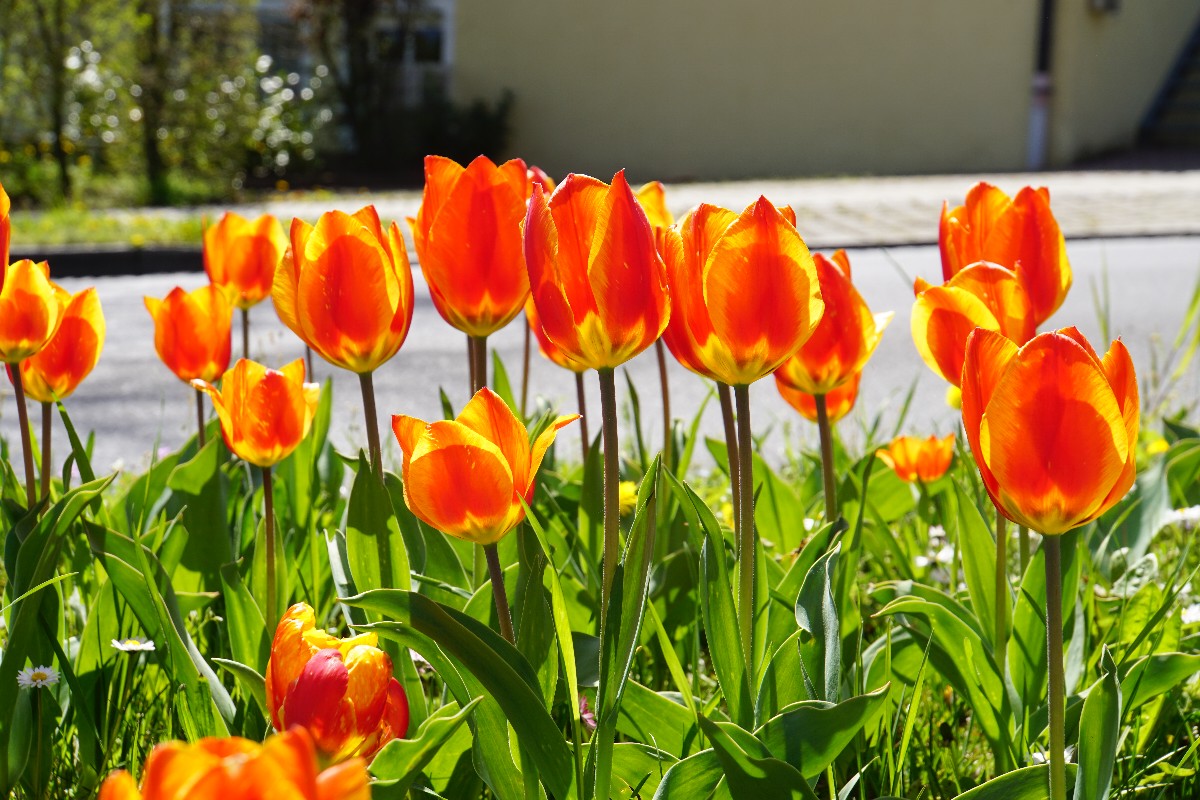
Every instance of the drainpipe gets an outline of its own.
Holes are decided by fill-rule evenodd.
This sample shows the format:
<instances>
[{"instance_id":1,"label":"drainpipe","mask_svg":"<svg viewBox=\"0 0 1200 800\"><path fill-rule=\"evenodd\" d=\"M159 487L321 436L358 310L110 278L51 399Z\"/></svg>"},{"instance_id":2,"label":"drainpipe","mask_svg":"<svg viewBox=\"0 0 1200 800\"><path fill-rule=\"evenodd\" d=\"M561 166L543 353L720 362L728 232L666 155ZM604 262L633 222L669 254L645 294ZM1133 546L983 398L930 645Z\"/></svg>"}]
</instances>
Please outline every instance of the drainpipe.
<instances>
[{"instance_id":1,"label":"drainpipe","mask_svg":"<svg viewBox=\"0 0 1200 800\"><path fill-rule=\"evenodd\" d=\"M1048 149L1050 100L1053 89L1051 71L1053 47L1053 22L1054 0L1040 0L1035 70L1033 75L1027 144L1026 168L1031 171L1040 171L1046 167Z\"/></svg>"}]
</instances>

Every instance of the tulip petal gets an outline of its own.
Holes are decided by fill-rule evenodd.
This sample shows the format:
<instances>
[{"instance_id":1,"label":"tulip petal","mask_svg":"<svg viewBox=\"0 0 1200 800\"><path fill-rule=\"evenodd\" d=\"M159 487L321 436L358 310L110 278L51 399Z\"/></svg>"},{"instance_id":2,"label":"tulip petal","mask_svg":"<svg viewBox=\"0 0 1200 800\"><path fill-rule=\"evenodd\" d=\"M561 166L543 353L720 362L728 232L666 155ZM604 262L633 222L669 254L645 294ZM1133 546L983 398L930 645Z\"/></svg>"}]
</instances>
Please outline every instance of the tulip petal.
<instances>
[{"instance_id":1,"label":"tulip petal","mask_svg":"<svg viewBox=\"0 0 1200 800\"><path fill-rule=\"evenodd\" d=\"M652 181L641 186L635 193L635 197L643 209L652 227L657 228L668 228L675 222L674 218L667 206L665 188L661 181Z\"/></svg>"},{"instance_id":2,"label":"tulip petal","mask_svg":"<svg viewBox=\"0 0 1200 800\"><path fill-rule=\"evenodd\" d=\"M100 789L98 800L142 800L142 795L138 789L137 783L129 772L120 770L110 774L105 780Z\"/></svg>"},{"instance_id":3,"label":"tulip petal","mask_svg":"<svg viewBox=\"0 0 1200 800\"><path fill-rule=\"evenodd\" d=\"M485 387L477 392L457 416L456 421L496 445L508 464L512 475L513 484L519 492L527 483L529 475L530 449L528 432L501 398L489 388Z\"/></svg>"},{"instance_id":4,"label":"tulip petal","mask_svg":"<svg viewBox=\"0 0 1200 800\"><path fill-rule=\"evenodd\" d=\"M1015 260L1014 269L1029 295L1036 326L1045 321L1061 306L1072 284L1073 279L1066 253L1065 239L1050 209L1048 191L1024 187L1014 199L1012 209L1014 237L1019 243L1019 252Z\"/></svg>"},{"instance_id":5,"label":"tulip petal","mask_svg":"<svg viewBox=\"0 0 1200 800\"><path fill-rule=\"evenodd\" d=\"M353 734L353 711L346 699L349 675L340 650L327 648L313 655L305 665L293 688L286 696L282 716L286 727L299 726L305 728L312 736L318 749L327 753L338 753Z\"/></svg>"},{"instance_id":6,"label":"tulip petal","mask_svg":"<svg viewBox=\"0 0 1200 800\"><path fill-rule=\"evenodd\" d=\"M530 279L531 293L544 335L562 353L579 355L581 351L575 312L572 307L572 302L561 283L557 259L559 255L559 236L551 210L540 185L535 188L530 200L526 219L524 240L526 261ZM591 303L590 286L586 298L581 298L580 302Z\"/></svg>"},{"instance_id":7,"label":"tulip petal","mask_svg":"<svg viewBox=\"0 0 1200 800\"><path fill-rule=\"evenodd\" d=\"M298 288L305 244L312 231L312 226L300 219L294 217L290 231L290 244L284 252L275 273L271 291L273 304L281 321L298 336L304 339L303 327L300 322L297 307Z\"/></svg>"},{"instance_id":8,"label":"tulip petal","mask_svg":"<svg viewBox=\"0 0 1200 800\"><path fill-rule=\"evenodd\" d=\"M1018 349L1017 345L999 333L981 328L971 333L967 339L965 348L966 352L962 374L962 418L969 445L987 491L997 505L999 488L996 479L983 455L980 439L980 430L984 414L999 382L1017 355Z\"/></svg>"},{"instance_id":9,"label":"tulip petal","mask_svg":"<svg viewBox=\"0 0 1200 800\"><path fill-rule=\"evenodd\" d=\"M378 647L363 644L352 648L344 658L349 677L346 693L346 698L354 710L356 728L360 731L368 731L377 727L384 714L392 672L392 660Z\"/></svg>"},{"instance_id":10,"label":"tulip petal","mask_svg":"<svg viewBox=\"0 0 1200 800\"><path fill-rule=\"evenodd\" d=\"M558 430L580 418L578 414L558 416L545 430L540 433L534 442L531 451L531 458L528 473L527 483L523 486L519 482L516 486L526 498L527 503L532 503L532 496L533 480L537 473L548 449L555 440Z\"/></svg>"},{"instance_id":11,"label":"tulip petal","mask_svg":"<svg viewBox=\"0 0 1200 800\"><path fill-rule=\"evenodd\" d=\"M912 337L919 353L926 364L944 379L955 386L961 386L966 340L976 327L998 332L999 324L983 300L965 290L950 286L933 286L919 294L913 308L911 320Z\"/></svg>"},{"instance_id":12,"label":"tulip petal","mask_svg":"<svg viewBox=\"0 0 1200 800\"><path fill-rule=\"evenodd\" d=\"M106 333L106 326L98 295L95 288L87 288L70 299L58 330L41 351L25 360L22 366L22 376L27 395L37 402L51 402L69 397L98 362Z\"/></svg>"},{"instance_id":13,"label":"tulip petal","mask_svg":"<svg viewBox=\"0 0 1200 800\"><path fill-rule=\"evenodd\" d=\"M316 800L370 800L371 794L369 778L365 762L360 759L354 759L332 766L321 773L317 779L317 793Z\"/></svg>"}]
</instances>

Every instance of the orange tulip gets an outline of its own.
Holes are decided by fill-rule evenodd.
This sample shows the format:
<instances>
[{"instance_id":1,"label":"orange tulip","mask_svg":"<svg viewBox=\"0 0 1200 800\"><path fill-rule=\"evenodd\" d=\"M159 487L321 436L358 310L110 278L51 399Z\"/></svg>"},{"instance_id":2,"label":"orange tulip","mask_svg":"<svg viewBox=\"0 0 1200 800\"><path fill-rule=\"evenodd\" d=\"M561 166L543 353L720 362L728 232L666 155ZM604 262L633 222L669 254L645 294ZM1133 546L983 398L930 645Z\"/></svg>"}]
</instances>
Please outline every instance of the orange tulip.
<instances>
[{"instance_id":1,"label":"orange tulip","mask_svg":"<svg viewBox=\"0 0 1200 800\"><path fill-rule=\"evenodd\" d=\"M188 293L176 286L163 300L150 297L144 297L145 305L155 323L155 346L161 360L185 383L197 379L213 382L227 369L231 353L231 341L232 307L221 290L211 284Z\"/></svg>"},{"instance_id":2,"label":"orange tulip","mask_svg":"<svg viewBox=\"0 0 1200 800\"><path fill-rule=\"evenodd\" d=\"M221 287L235 307L245 310L257 304L270 295L276 270L289 244L287 237L275 216L266 213L254 220L249 220L233 212L226 212L215 225L205 228L203 236L203 253L206 272L211 282Z\"/></svg>"},{"instance_id":3,"label":"orange tulip","mask_svg":"<svg viewBox=\"0 0 1200 800\"><path fill-rule=\"evenodd\" d=\"M1050 208L1048 189L1023 187L1012 200L995 186L980 181L969 191L964 205L952 209L944 203L940 224L939 238L944 280L948 281L967 266L983 260L1012 270L1028 294L1035 327L1047 320L1061 305L1072 283L1072 274L1066 255L1064 238Z\"/></svg>"},{"instance_id":4,"label":"orange tulip","mask_svg":"<svg viewBox=\"0 0 1200 800\"><path fill-rule=\"evenodd\" d=\"M10 235L11 227L9 216L11 206L10 199L0 183L0 284L3 283L4 274L8 265L10 250Z\"/></svg>"},{"instance_id":5,"label":"orange tulip","mask_svg":"<svg viewBox=\"0 0 1200 800\"><path fill-rule=\"evenodd\" d=\"M66 306L62 322L55 335L41 351L27 359L22 366L22 377L27 395L37 402L52 402L69 397L97 364L106 335L105 321L96 289L88 288L74 295Z\"/></svg>"},{"instance_id":6,"label":"orange tulip","mask_svg":"<svg viewBox=\"0 0 1200 800\"><path fill-rule=\"evenodd\" d=\"M563 368L578 373L585 371L587 367L571 360L551 341L547 337L542 328L535 304L531 297L525 304L526 321L535 334L538 342L539 350L543 356Z\"/></svg>"},{"instance_id":7,"label":"orange tulip","mask_svg":"<svg viewBox=\"0 0 1200 800\"><path fill-rule=\"evenodd\" d=\"M1134 482L1139 415L1138 387L1131 358L1121 340L1114 341L1102 360L1075 327L1054 332L1038 335L1022 347L994 331L976 330L967 340L963 383L962 416L970 447L987 491L998 508L1010 520L1046 535L1057 535L1095 519L1124 496Z\"/></svg>"},{"instance_id":8,"label":"orange tulip","mask_svg":"<svg viewBox=\"0 0 1200 800\"><path fill-rule=\"evenodd\" d=\"M558 430L576 419L578 415L560 416L531 445L527 431L500 397L486 387L475 394L455 420L429 423L409 416L393 415L393 430L403 452L402 470L405 502L416 517L446 534L483 545L494 544L525 518L521 499L532 504L536 473Z\"/></svg>"},{"instance_id":9,"label":"orange tulip","mask_svg":"<svg viewBox=\"0 0 1200 800\"><path fill-rule=\"evenodd\" d=\"M882 448L877 451L878 458L894 471L898 477L907 482L919 480L925 484L936 480L947 472L953 456L955 437L953 433L940 439L932 435L926 439L909 436L897 436L886 448Z\"/></svg>"},{"instance_id":10,"label":"orange tulip","mask_svg":"<svg viewBox=\"0 0 1200 800\"><path fill-rule=\"evenodd\" d=\"M675 309L663 340L683 366L706 377L732 385L749 384L776 370L808 340L820 320L824 307L812 256L794 226L794 215L789 208L784 213L762 197L740 214L703 203L665 234L665 259Z\"/></svg>"},{"instance_id":11,"label":"orange tulip","mask_svg":"<svg viewBox=\"0 0 1200 800\"><path fill-rule=\"evenodd\" d=\"M660 181L653 181L643 185L635 192L635 196L645 212L653 229L668 228L676 221L666 205L665 187Z\"/></svg>"},{"instance_id":12,"label":"orange tulip","mask_svg":"<svg viewBox=\"0 0 1200 800\"><path fill-rule=\"evenodd\" d=\"M556 187L556 183L546 172L536 165L529 165L527 174L531 184L531 192L533 184L539 184L546 194L551 194Z\"/></svg>"},{"instance_id":13,"label":"orange tulip","mask_svg":"<svg viewBox=\"0 0 1200 800\"><path fill-rule=\"evenodd\" d=\"M413 312L414 290L405 244L397 224L393 223L385 233L375 208L369 205L351 216L337 210L322 214L315 227L295 218L291 227L291 243L276 273L272 294L278 314L285 325L330 363L360 374L370 372L396 354L408 334Z\"/></svg>"},{"instance_id":14,"label":"orange tulip","mask_svg":"<svg viewBox=\"0 0 1200 800\"><path fill-rule=\"evenodd\" d=\"M195 387L209 395L219 418L223 437L229 449L245 461L260 467L270 467L287 457L306 436L311 426L319 400L320 388L318 384L304 382L305 370L303 359L298 359L277 371L246 359L241 359L223 376L220 389L203 380L192 381Z\"/></svg>"},{"instance_id":15,"label":"orange tulip","mask_svg":"<svg viewBox=\"0 0 1200 800\"><path fill-rule=\"evenodd\" d=\"M131 774L123 770L111 773L100 788L99 800L369 800L371 795L366 764L362 759L353 759L321 771L312 740L304 730L296 729L270 737L262 744L238 737L202 739L195 743L169 742L156 746L146 760L140 790Z\"/></svg>"},{"instance_id":16,"label":"orange tulip","mask_svg":"<svg viewBox=\"0 0 1200 800\"><path fill-rule=\"evenodd\" d=\"M851 282L850 263L844 250L837 250L831 260L818 253L814 259L824 310L810 338L775 373L783 382L808 394L827 394L860 373L877 346L885 329L893 316L891 312L873 315Z\"/></svg>"},{"instance_id":17,"label":"orange tulip","mask_svg":"<svg viewBox=\"0 0 1200 800\"><path fill-rule=\"evenodd\" d=\"M409 719L408 701L402 687L393 676L390 657L377 647L377 635L369 632L341 640L316 627L315 611L303 602L289 608L276 629L267 670L265 689L272 722L278 731L305 728L323 757L336 762L355 757L370 760L386 742L406 735Z\"/></svg>"},{"instance_id":18,"label":"orange tulip","mask_svg":"<svg viewBox=\"0 0 1200 800\"><path fill-rule=\"evenodd\" d=\"M861 380L861 373L856 373L849 380L825 395L828 419L831 425L846 416L852 409L856 401ZM776 386L784 400L809 421L816 423L818 419L815 396L790 386L782 380L778 372L775 375Z\"/></svg>"},{"instance_id":19,"label":"orange tulip","mask_svg":"<svg viewBox=\"0 0 1200 800\"><path fill-rule=\"evenodd\" d=\"M622 173L618 172L611 185L583 175L569 175L548 199L540 187L535 185L526 220L524 244L532 294L546 336L570 358L590 369L610 369L621 365L654 343L665 327L671 311L663 264L656 248L653 229Z\"/></svg>"},{"instance_id":20,"label":"orange tulip","mask_svg":"<svg viewBox=\"0 0 1200 800\"><path fill-rule=\"evenodd\" d=\"M49 279L49 268L46 262L36 264L29 260L22 260L8 266L3 275L3 283L0 287L0 361L12 364L25 360L42 350L52 338L62 322L68 295Z\"/></svg>"},{"instance_id":21,"label":"orange tulip","mask_svg":"<svg viewBox=\"0 0 1200 800\"><path fill-rule=\"evenodd\" d=\"M529 278L524 259L521 228L531 185L526 165L518 158L498 166L481 154L465 168L451 159L435 156L425 157L425 186L421 207L415 220L410 220L419 263L438 311L449 324L471 336L487 337L507 325L521 310L529 293Z\"/></svg>"}]
</instances>

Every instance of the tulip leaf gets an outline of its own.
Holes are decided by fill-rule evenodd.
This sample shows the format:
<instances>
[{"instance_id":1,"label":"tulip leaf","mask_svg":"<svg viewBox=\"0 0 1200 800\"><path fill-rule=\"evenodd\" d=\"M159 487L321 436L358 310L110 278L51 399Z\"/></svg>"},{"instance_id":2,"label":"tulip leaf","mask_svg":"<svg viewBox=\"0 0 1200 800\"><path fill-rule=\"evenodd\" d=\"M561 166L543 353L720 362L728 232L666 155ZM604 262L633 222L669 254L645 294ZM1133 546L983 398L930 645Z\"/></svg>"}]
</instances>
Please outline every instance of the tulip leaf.
<instances>
[{"instance_id":1,"label":"tulip leaf","mask_svg":"<svg viewBox=\"0 0 1200 800\"><path fill-rule=\"evenodd\" d=\"M261 673L252 667L234 660L218 658L213 658L215 663L234 677L237 682L255 702L265 719L270 719L270 711L267 704L265 684L265 679Z\"/></svg>"},{"instance_id":2,"label":"tulip leaf","mask_svg":"<svg viewBox=\"0 0 1200 800\"><path fill-rule=\"evenodd\" d=\"M393 587L404 590L411 589L411 579L407 556L395 511L382 477L374 473L364 453L360 452L357 470L352 487L347 510L346 532L347 548L352 577L360 590L365 589Z\"/></svg>"},{"instance_id":3,"label":"tulip leaf","mask_svg":"<svg viewBox=\"0 0 1200 800\"><path fill-rule=\"evenodd\" d=\"M1149 701L1174 688L1182 681L1200 670L1200 654L1192 654L1175 652L1155 654L1141 658L1129 666L1121 680L1120 690L1127 711L1134 711Z\"/></svg>"},{"instance_id":4,"label":"tulip leaf","mask_svg":"<svg viewBox=\"0 0 1200 800\"><path fill-rule=\"evenodd\" d=\"M1008 772L968 791L957 796L954 800L1046 800L1049 792L1049 764L1041 764ZM1068 787L1072 785L1077 770L1074 764L1066 763L1066 782Z\"/></svg>"},{"instance_id":5,"label":"tulip leaf","mask_svg":"<svg viewBox=\"0 0 1200 800\"><path fill-rule=\"evenodd\" d=\"M772 757L763 745L747 733L731 723L716 723L701 715L699 722L702 730L709 740L725 774L731 794L734 798L797 798L801 800L817 800L817 796L799 771L788 763Z\"/></svg>"},{"instance_id":6,"label":"tulip leaf","mask_svg":"<svg viewBox=\"0 0 1200 800\"><path fill-rule=\"evenodd\" d=\"M698 740L698 731L695 718L684 706L661 693L656 692L635 681L629 681L621 704L617 730L626 737L658 748L674 754L684 754Z\"/></svg>"},{"instance_id":7,"label":"tulip leaf","mask_svg":"<svg viewBox=\"0 0 1200 800\"><path fill-rule=\"evenodd\" d=\"M806 683L810 681L815 693L812 699L836 703L840 692L841 676L841 641L838 615L832 593L832 577L836 569L840 547L840 543L819 558L807 574L795 604L795 615L797 626L811 637L806 641L802 636L799 642L799 650L805 667Z\"/></svg>"},{"instance_id":8,"label":"tulip leaf","mask_svg":"<svg viewBox=\"0 0 1200 800\"><path fill-rule=\"evenodd\" d=\"M666 771L679 760L663 749L632 742L623 742L615 745L612 758L614 794L620 797L646 797L660 785Z\"/></svg>"},{"instance_id":9,"label":"tulip leaf","mask_svg":"<svg viewBox=\"0 0 1200 800\"><path fill-rule=\"evenodd\" d=\"M233 660L248 665L260 673L265 670L270 654L270 646L273 633L269 636L264 617L255 599L243 581L236 565L227 563L220 570L227 621L227 633Z\"/></svg>"},{"instance_id":10,"label":"tulip leaf","mask_svg":"<svg viewBox=\"0 0 1200 800\"><path fill-rule=\"evenodd\" d=\"M520 420L522 412L515 398L509 377L498 350L493 347L492 352L492 363L493 367L492 380L488 385L510 409L516 417Z\"/></svg>"},{"instance_id":11,"label":"tulip leaf","mask_svg":"<svg viewBox=\"0 0 1200 800\"><path fill-rule=\"evenodd\" d=\"M181 563L184 568L206 576L215 576L222 565L230 562L233 557L231 548L221 465L228 459L228 453L219 437L214 437L188 460L180 463L173 469L167 479L167 486L174 495L168 505L169 513L180 511L183 524L187 531L198 534L189 537Z\"/></svg>"},{"instance_id":12,"label":"tulip leaf","mask_svg":"<svg viewBox=\"0 0 1200 800\"><path fill-rule=\"evenodd\" d=\"M430 716L412 738L393 740L382 748L370 765L370 772L377 779L371 790L374 796L403 798L412 784L421 774L437 754L441 747L448 742L484 698L477 697L460 709L454 704L444 706Z\"/></svg>"},{"instance_id":13,"label":"tulip leaf","mask_svg":"<svg viewBox=\"0 0 1200 800\"><path fill-rule=\"evenodd\" d=\"M788 763L808 779L816 778L835 760L862 728L871 723L884 707L890 687L886 685L877 690L836 704L817 701L807 701L793 705L766 722L754 733L773 756Z\"/></svg>"},{"instance_id":14,"label":"tulip leaf","mask_svg":"<svg viewBox=\"0 0 1200 800\"><path fill-rule=\"evenodd\" d=\"M1121 735L1122 698L1116 666L1106 646L1101 655L1102 675L1088 691L1084 702L1079 725L1078 758L1078 769L1074 791L1074 800L1106 800L1109 794Z\"/></svg>"},{"instance_id":15,"label":"tulip leaf","mask_svg":"<svg viewBox=\"0 0 1200 800\"><path fill-rule=\"evenodd\" d=\"M722 763L713 749L709 748L679 761L667 770L657 788L652 800L690 800L694 798L709 798L724 775Z\"/></svg>"},{"instance_id":16,"label":"tulip leaf","mask_svg":"<svg viewBox=\"0 0 1200 800\"><path fill-rule=\"evenodd\" d=\"M996 588L996 543L987 523L974 502L958 483L952 482L957 514L948 518L955 526L967 589L976 618L983 622L978 627L994 652L996 647L994 625L987 623L995 619L997 605ZM1007 592L1000 599L1005 609L1005 619L1010 619L1011 597Z\"/></svg>"}]
</instances>

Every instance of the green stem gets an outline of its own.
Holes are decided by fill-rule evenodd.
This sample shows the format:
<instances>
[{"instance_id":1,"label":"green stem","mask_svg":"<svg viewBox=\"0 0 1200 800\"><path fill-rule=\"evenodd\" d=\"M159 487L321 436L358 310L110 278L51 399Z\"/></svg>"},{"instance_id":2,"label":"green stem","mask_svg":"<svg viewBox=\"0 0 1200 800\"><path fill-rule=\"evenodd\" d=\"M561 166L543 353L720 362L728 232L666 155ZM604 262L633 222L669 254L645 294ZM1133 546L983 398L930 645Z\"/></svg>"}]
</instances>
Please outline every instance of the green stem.
<instances>
[{"instance_id":1,"label":"green stem","mask_svg":"<svg viewBox=\"0 0 1200 800\"><path fill-rule=\"evenodd\" d=\"M1028 565L1031 554L1031 543L1029 530L1025 525L1018 526L1020 566L1020 576L1023 577Z\"/></svg>"},{"instance_id":2,"label":"green stem","mask_svg":"<svg viewBox=\"0 0 1200 800\"><path fill-rule=\"evenodd\" d=\"M249 311L248 307L241 309L242 329L243 358L250 359L249 348L250 336L249 332L250 328Z\"/></svg>"},{"instance_id":3,"label":"green stem","mask_svg":"<svg viewBox=\"0 0 1200 800\"><path fill-rule=\"evenodd\" d=\"M41 402L42 420L42 439L41 444L42 448L41 469L41 497L43 501L48 501L50 493L51 477L52 445L52 404L48 402Z\"/></svg>"},{"instance_id":4,"label":"green stem","mask_svg":"<svg viewBox=\"0 0 1200 800\"><path fill-rule=\"evenodd\" d=\"M37 718L37 741L34 773L32 782L35 789L35 793L39 800L47 796L46 787L42 782L43 734L42 705L42 696L43 688L34 688L35 706L35 711Z\"/></svg>"},{"instance_id":5,"label":"green stem","mask_svg":"<svg viewBox=\"0 0 1200 800\"><path fill-rule=\"evenodd\" d=\"M726 444L728 468L730 479L733 513L736 528L737 522L740 518L740 467L739 463L740 455L733 405L732 390L730 386L722 382L717 382L717 389L721 410Z\"/></svg>"},{"instance_id":6,"label":"green stem","mask_svg":"<svg viewBox=\"0 0 1200 800\"><path fill-rule=\"evenodd\" d=\"M306 380L315 382L316 378L314 373L313 352L310 346L306 344L305 349L306 375Z\"/></svg>"},{"instance_id":7,"label":"green stem","mask_svg":"<svg viewBox=\"0 0 1200 800\"><path fill-rule=\"evenodd\" d=\"M486 351L487 353L486 337L468 336L468 356L470 367L471 391L472 397L487 385ZM472 562L472 571L476 587L482 585L484 570L492 571L491 554L483 552L486 548L478 545L473 549ZM509 617L509 634L506 638L512 641L511 632L511 617ZM492 579L494 592L496 589L494 573ZM501 626L505 624L503 620L505 614L501 614ZM501 580L500 592L503 593L503 584ZM507 609L507 601L505 597L505 606ZM496 606L499 610L499 599Z\"/></svg>"},{"instance_id":8,"label":"green stem","mask_svg":"<svg viewBox=\"0 0 1200 800\"><path fill-rule=\"evenodd\" d=\"M22 363L18 361L11 365L11 373L18 413L18 423L21 437L26 481L27 508L32 509L36 502L36 488L32 448L26 402L22 376Z\"/></svg>"},{"instance_id":9,"label":"green stem","mask_svg":"<svg viewBox=\"0 0 1200 800\"><path fill-rule=\"evenodd\" d=\"M205 408L204 407L204 393L198 390L195 391L196 397L197 416L198 428L198 449L202 449L206 444Z\"/></svg>"},{"instance_id":10,"label":"green stem","mask_svg":"<svg viewBox=\"0 0 1200 800\"><path fill-rule=\"evenodd\" d=\"M603 474L603 529L604 533L602 561L601 621L607 615L619 548L619 472L617 415L614 371L610 368L598 370L601 399L604 469Z\"/></svg>"},{"instance_id":11,"label":"green stem","mask_svg":"<svg viewBox=\"0 0 1200 800\"><path fill-rule=\"evenodd\" d=\"M739 580L739 609L741 642L748 676L754 676L754 634L755 542L753 507L753 470L749 396L748 385L741 384L734 387L736 405L739 472L738 492L740 496L736 530L738 546Z\"/></svg>"},{"instance_id":12,"label":"green stem","mask_svg":"<svg viewBox=\"0 0 1200 800\"><path fill-rule=\"evenodd\" d=\"M520 412L523 419L525 418L527 412L529 384L530 380L531 350L532 331L529 325L525 323L524 330L524 338L523 357Z\"/></svg>"},{"instance_id":13,"label":"green stem","mask_svg":"<svg viewBox=\"0 0 1200 800\"><path fill-rule=\"evenodd\" d=\"M485 554L493 593L494 602L496 607L501 633L508 642L515 644L515 640L511 614L504 584L503 570L499 561L497 545L493 543L482 546Z\"/></svg>"},{"instance_id":14,"label":"green stem","mask_svg":"<svg viewBox=\"0 0 1200 800\"><path fill-rule=\"evenodd\" d=\"M1006 672L1006 644L1008 628L1007 618L1009 594L1007 568L1007 521L997 507L995 530L995 614L993 639L997 664L1003 677Z\"/></svg>"},{"instance_id":15,"label":"green stem","mask_svg":"<svg viewBox=\"0 0 1200 800\"><path fill-rule=\"evenodd\" d=\"M372 468L381 481L383 476L381 450L375 396L373 388L373 373L369 371L360 374L360 384L364 408L369 455Z\"/></svg>"},{"instance_id":16,"label":"green stem","mask_svg":"<svg viewBox=\"0 0 1200 800\"><path fill-rule=\"evenodd\" d=\"M1065 800L1065 759L1064 748L1065 684L1063 654L1063 637L1061 563L1061 541L1059 536L1045 536L1042 541L1045 556L1048 676L1049 753L1050 773L1050 800Z\"/></svg>"},{"instance_id":17,"label":"green stem","mask_svg":"<svg viewBox=\"0 0 1200 800\"><path fill-rule=\"evenodd\" d=\"M276 558L274 532L274 509L272 476L271 467L262 467L264 502L264 520L266 571L266 606L268 630L279 623L280 616L278 610L276 576Z\"/></svg>"},{"instance_id":18,"label":"green stem","mask_svg":"<svg viewBox=\"0 0 1200 800\"><path fill-rule=\"evenodd\" d=\"M827 410L826 396L822 394L814 395L816 409L820 443L825 504L826 522L832 522L838 518L838 508L836 482L834 472L831 427Z\"/></svg>"},{"instance_id":19,"label":"green stem","mask_svg":"<svg viewBox=\"0 0 1200 800\"><path fill-rule=\"evenodd\" d=\"M471 347L470 352L473 360L472 381L472 396L488 385L487 361L487 336L472 336L471 341Z\"/></svg>"},{"instance_id":20,"label":"green stem","mask_svg":"<svg viewBox=\"0 0 1200 800\"><path fill-rule=\"evenodd\" d=\"M589 453L590 441L588 429L587 416L586 395L583 372L576 372L575 377L578 411L580 416L579 425L581 440L581 447L582 461L586 463Z\"/></svg>"},{"instance_id":21,"label":"green stem","mask_svg":"<svg viewBox=\"0 0 1200 800\"><path fill-rule=\"evenodd\" d=\"M661 338L656 341L656 348L661 390L664 433L664 443L662 453L662 463L665 468L670 469L672 444L672 422L670 402L670 392L667 372L666 349Z\"/></svg>"}]
</instances>

